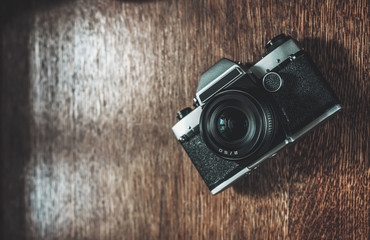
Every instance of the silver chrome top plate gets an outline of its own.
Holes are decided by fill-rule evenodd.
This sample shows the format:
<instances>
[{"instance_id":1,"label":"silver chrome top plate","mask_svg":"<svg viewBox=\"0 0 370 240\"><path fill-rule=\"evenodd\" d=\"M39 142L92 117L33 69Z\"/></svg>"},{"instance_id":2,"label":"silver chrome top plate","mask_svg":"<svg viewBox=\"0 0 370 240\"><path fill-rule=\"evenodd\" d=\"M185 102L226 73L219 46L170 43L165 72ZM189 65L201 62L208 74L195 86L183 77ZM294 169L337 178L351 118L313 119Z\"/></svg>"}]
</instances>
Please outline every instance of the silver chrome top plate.
<instances>
[{"instance_id":1,"label":"silver chrome top plate","mask_svg":"<svg viewBox=\"0 0 370 240\"><path fill-rule=\"evenodd\" d=\"M250 69L258 78L262 79L263 76L268 72L276 67L290 57L290 56L295 54L301 50L301 49L298 45L295 40L291 39L290 39L275 49L250 68Z\"/></svg>"},{"instance_id":2,"label":"silver chrome top plate","mask_svg":"<svg viewBox=\"0 0 370 240\"><path fill-rule=\"evenodd\" d=\"M172 131L173 131L177 139L180 140L181 137L189 132L194 128L199 125L200 117L202 112L202 108L200 107L198 107L195 109L183 118L172 127Z\"/></svg>"}]
</instances>

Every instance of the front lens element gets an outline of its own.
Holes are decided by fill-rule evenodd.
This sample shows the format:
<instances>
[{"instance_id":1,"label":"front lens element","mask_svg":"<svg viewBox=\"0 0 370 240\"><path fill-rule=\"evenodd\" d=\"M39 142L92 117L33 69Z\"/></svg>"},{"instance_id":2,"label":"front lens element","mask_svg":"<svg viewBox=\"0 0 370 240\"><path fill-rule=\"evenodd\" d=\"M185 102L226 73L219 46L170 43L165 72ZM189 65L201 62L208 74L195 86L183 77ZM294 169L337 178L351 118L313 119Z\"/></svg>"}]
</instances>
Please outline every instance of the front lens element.
<instances>
[{"instance_id":1,"label":"front lens element","mask_svg":"<svg viewBox=\"0 0 370 240\"><path fill-rule=\"evenodd\" d=\"M244 137L246 134L248 130L248 122L247 118L244 113L237 109L233 108L225 108L218 117L217 120L217 128L218 132L222 138L223 137L226 141L235 141L240 139Z\"/></svg>"}]
</instances>

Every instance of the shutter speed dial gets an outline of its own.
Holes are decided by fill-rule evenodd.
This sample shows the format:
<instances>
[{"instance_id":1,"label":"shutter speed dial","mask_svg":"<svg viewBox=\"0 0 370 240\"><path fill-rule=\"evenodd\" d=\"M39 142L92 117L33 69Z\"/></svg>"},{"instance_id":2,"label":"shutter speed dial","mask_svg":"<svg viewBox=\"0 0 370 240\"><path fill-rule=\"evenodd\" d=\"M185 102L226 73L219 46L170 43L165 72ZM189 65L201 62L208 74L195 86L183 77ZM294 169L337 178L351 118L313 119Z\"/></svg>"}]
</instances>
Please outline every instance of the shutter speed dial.
<instances>
[{"instance_id":1,"label":"shutter speed dial","mask_svg":"<svg viewBox=\"0 0 370 240\"><path fill-rule=\"evenodd\" d=\"M281 87L283 83L283 81L279 74L275 72L270 72L266 74L265 74L262 80L262 84L265 90L269 92L277 92Z\"/></svg>"}]
</instances>

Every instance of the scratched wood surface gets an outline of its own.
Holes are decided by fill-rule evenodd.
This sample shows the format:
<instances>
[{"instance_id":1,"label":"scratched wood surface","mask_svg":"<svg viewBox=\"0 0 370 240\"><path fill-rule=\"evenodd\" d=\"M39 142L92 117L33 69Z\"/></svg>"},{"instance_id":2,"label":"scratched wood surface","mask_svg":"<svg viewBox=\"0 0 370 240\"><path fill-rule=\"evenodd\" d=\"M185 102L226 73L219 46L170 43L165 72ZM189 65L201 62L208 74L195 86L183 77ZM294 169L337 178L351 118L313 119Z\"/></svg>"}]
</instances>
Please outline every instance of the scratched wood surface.
<instances>
[{"instance_id":1,"label":"scratched wood surface","mask_svg":"<svg viewBox=\"0 0 370 240\"><path fill-rule=\"evenodd\" d=\"M2 239L368 239L370 235L369 104L370 100L369 65L369 8L367 0L351 1L237 1L208 0L176 1L29 1L15 0L1 3L1 192ZM254 62L260 60L266 41L280 33L289 34L298 39L310 54L343 103L343 111L229 189L216 196L212 196L170 130L178 110L191 105L200 74L222 57L244 62Z\"/></svg>"}]
</instances>

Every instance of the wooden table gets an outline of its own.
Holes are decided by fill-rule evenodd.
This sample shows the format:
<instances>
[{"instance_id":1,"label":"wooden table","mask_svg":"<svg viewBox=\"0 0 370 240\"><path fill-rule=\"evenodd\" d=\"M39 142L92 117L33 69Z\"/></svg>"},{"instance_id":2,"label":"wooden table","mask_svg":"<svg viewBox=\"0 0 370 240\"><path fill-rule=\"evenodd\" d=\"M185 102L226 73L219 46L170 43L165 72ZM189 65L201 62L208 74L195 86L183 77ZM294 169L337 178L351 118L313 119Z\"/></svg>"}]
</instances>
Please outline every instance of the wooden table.
<instances>
[{"instance_id":1,"label":"wooden table","mask_svg":"<svg viewBox=\"0 0 370 240\"><path fill-rule=\"evenodd\" d=\"M369 104L370 100L369 63L369 3L365 0L353 1L232 1L212 0L162 1L30 1L15 0L2 3L1 34L1 187L2 239L343 239L369 239L370 232ZM171 131L178 110L191 105L201 73L223 57L242 62L256 62L262 57L265 43L279 33L286 33L298 39L310 54L343 103L343 110L330 120L284 151L232 187L218 195L212 196Z\"/></svg>"}]
</instances>

